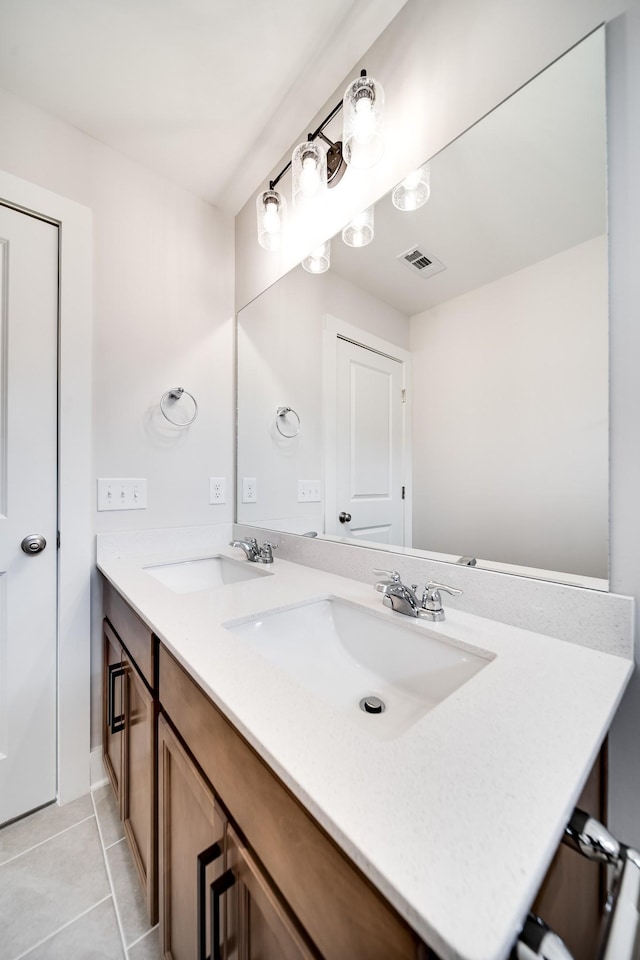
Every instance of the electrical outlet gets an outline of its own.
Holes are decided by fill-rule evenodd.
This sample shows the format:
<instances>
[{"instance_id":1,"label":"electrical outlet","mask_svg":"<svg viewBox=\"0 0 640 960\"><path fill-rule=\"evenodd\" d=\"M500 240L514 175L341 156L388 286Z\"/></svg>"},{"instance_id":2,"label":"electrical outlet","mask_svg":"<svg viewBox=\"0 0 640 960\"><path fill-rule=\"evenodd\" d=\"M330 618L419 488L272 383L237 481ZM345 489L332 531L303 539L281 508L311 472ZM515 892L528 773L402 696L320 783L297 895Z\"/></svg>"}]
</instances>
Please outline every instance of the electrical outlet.
<instances>
[{"instance_id":1,"label":"electrical outlet","mask_svg":"<svg viewBox=\"0 0 640 960\"><path fill-rule=\"evenodd\" d=\"M226 478L210 478L209 482L210 486L210 504L221 504L226 503Z\"/></svg>"},{"instance_id":2,"label":"electrical outlet","mask_svg":"<svg viewBox=\"0 0 640 960\"><path fill-rule=\"evenodd\" d=\"M300 480L298 483L298 502L321 502L321 481L304 481Z\"/></svg>"},{"instance_id":3,"label":"electrical outlet","mask_svg":"<svg viewBox=\"0 0 640 960\"><path fill-rule=\"evenodd\" d=\"M147 480L143 478L98 478L97 485L98 489L97 502L98 511L147 509Z\"/></svg>"},{"instance_id":4,"label":"electrical outlet","mask_svg":"<svg viewBox=\"0 0 640 960\"><path fill-rule=\"evenodd\" d=\"M253 503L257 501L257 483L256 478L252 478L244 477L242 480L242 503Z\"/></svg>"}]
</instances>

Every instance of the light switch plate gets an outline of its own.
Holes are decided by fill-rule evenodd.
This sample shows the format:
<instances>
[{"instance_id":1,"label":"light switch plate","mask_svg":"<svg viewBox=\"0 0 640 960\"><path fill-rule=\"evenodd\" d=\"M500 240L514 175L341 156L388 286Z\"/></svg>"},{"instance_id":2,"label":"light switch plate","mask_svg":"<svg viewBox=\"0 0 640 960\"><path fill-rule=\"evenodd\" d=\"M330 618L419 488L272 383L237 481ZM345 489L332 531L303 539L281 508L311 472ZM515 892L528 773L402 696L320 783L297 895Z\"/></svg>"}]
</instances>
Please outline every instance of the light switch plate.
<instances>
[{"instance_id":1,"label":"light switch plate","mask_svg":"<svg viewBox=\"0 0 640 960\"><path fill-rule=\"evenodd\" d=\"M97 485L97 511L147 509L147 478L98 478Z\"/></svg>"},{"instance_id":2,"label":"light switch plate","mask_svg":"<svg viewBox=\"0 0 640 960\"><path fill-rule=\"evenodd\" d=\"M321 481L306 481L298 480L298 502L321 502Z\"/></svg>"}]
</instances>

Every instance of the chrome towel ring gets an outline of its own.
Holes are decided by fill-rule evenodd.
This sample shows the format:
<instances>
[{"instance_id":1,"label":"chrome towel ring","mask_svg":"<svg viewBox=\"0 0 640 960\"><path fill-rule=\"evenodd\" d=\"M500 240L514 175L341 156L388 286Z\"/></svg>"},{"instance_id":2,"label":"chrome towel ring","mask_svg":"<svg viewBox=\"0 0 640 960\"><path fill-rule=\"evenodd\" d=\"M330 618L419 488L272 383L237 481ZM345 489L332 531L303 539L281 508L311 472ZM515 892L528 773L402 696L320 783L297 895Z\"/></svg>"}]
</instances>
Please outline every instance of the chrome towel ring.
<instances>
[{"instance_id":1,"label":"chrome towel ring","mask_svg":"<svg viewBox=\"0 0 640 960\"><path fill-rule=\"evenodd\" d=\"M167 421L176 426L181 427L185 427L194 422L198 414L198 406L194 396L182 387L174 387L164 393L160 402L160 410ZM193 404L193 413L190 419L182 420L174 420L167 412L166 405L170 400L173 404L184 396L189 397Z\"/></svg>"},{"instance_id":2,"label":"chrome towel ring","mask_svg":"<svg viewBox=\"0 0 640 960\"><path fill-rule=\"evenodd\" d=\"M296 411L292 408L288 406L279 406L276 412L276 427L281 436L291 439L297 436L299 432L301 423L300 418ZM287 420L288 414L292 414L296 418L297 424Z\"/></svg>"}]
</instances>

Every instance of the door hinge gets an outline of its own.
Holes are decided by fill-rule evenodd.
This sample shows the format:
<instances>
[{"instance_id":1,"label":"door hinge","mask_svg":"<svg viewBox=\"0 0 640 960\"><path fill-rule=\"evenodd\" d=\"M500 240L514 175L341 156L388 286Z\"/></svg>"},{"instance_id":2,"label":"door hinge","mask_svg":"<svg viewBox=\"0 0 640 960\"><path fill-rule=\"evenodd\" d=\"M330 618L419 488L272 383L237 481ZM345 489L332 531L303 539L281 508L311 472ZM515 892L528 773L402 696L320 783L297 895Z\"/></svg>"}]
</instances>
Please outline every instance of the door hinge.
<instances>
[{"instance_id":1,"label":"door hinge","mask_svg":"<svg viewBox=\"0 0 640 960\"><path fill-rule=\"evenodd\" d=\"M60 547L60 543L61 539L60 536L60 532L58 529L57 533L56 542L56 548L59 549Z\"/></svg>"},{"instance_id":2,"label":"door hinge","mask_svg":"<svg viewBox=\"0 0 640 960\"><path fill-rule=\"evenodd\" d=\"M402 500L405 500L405 487L403 484L402 489Z\"/></svg>"},{"instance_id":3,"label":"door hinge","mask_svg":"<svg viewBox=\"0 0 640 960\"><path fill-rule=\"evenodd\" d=\"M406 389L403 388L401 392L401 399L404 404L406 401Z\"/></svg>"}]
</instances>

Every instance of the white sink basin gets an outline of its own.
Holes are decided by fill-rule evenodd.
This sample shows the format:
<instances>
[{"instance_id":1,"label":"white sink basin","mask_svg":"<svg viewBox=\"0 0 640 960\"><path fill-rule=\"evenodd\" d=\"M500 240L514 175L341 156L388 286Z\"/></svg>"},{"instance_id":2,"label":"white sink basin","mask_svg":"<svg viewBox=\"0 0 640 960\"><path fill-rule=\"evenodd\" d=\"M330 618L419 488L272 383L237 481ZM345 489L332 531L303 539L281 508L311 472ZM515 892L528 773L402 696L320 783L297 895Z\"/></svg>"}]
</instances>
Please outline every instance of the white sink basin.
<instances>
[{"instance_id":1,"label":"white sink basin","mask_svg":"<svg viewBox=\"0 0 640 960\"><path fill-rule=\"evenodd\" d=\"M376 737L390 739L400 735L489 663L494 655L479 650L475 652L439 639L423 623L403 622L336 598L328 598L226 624L225 628L254 647L262 656L295 679L305 688L345 714ZM362 698L377 696L386 705L383 713L366 713L359 705Z\"/></svg>"},{"instance_id":2,"label":"white sink basin","mask_svg":"<svg viewBox=\"0 0 640 960\"><path fill-rule=\"evenodd\" d=\"M270 574L270 572L259 568L256 564L235 560L222 555L215 555L210 557L167 563L149 565L144 567L147 573L176 593L186 593L219 588L223 586L249 580Z\"/></svg>"}]
</instances>

